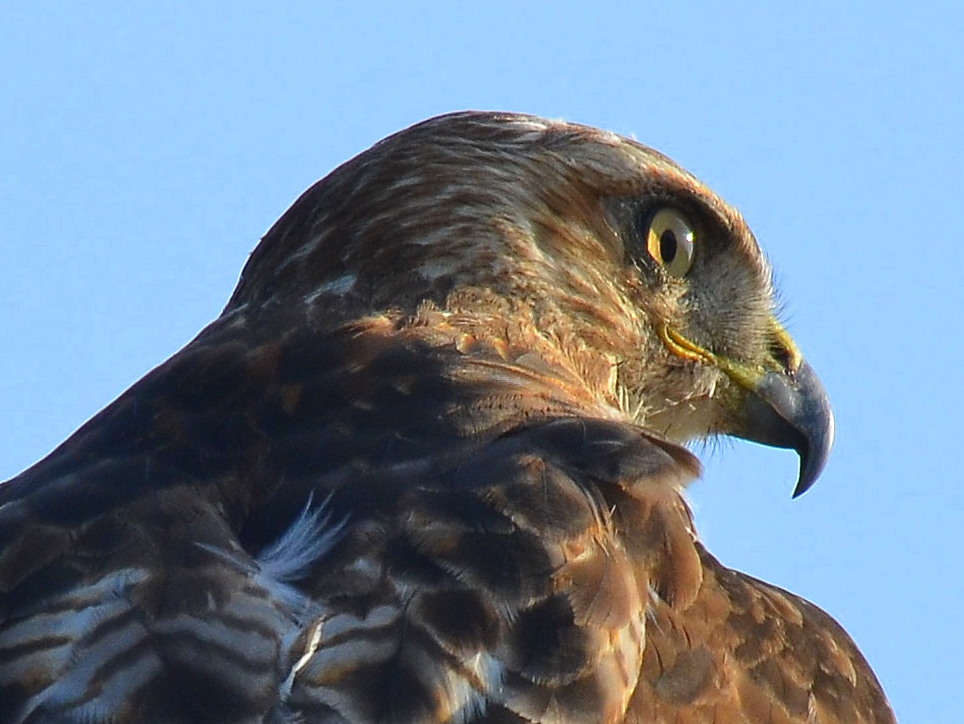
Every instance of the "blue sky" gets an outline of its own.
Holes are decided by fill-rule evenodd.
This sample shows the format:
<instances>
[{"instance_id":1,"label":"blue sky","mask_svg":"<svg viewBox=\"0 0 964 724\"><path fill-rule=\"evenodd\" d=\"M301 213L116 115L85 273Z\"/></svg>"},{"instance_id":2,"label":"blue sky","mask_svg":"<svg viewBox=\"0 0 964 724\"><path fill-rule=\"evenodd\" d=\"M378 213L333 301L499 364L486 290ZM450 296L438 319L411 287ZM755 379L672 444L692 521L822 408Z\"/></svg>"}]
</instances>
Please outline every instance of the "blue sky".
<instances>
[{"instance_id":1,"label":"blue sky","mask_svg":"<svg viewBox=\"0 0 964 724\"><path fill-rule=\"evenodd\" d=\"M824 381L836 408L839 441L824 476L806 496L791 502L796 462L792 453L729 441L704 451L705 475L691 490L699 528L712 551L729 565L802 594L827 609L847 627L872 662L903 722L956 721L962 680L964 479L960 462L962 320L964 133L964 10L953 2L674 3L496 2L483 3L389 2L266 3L4 3L0 11L0 109L0 480L36 461L144 373L176 351L220 311L249 252L269 226L309 184L381 137L430 115L463 108L507 109L565 118L628 134L669 154L742 209L776 267L789 327Z\"/></svg>"}]
</instances>

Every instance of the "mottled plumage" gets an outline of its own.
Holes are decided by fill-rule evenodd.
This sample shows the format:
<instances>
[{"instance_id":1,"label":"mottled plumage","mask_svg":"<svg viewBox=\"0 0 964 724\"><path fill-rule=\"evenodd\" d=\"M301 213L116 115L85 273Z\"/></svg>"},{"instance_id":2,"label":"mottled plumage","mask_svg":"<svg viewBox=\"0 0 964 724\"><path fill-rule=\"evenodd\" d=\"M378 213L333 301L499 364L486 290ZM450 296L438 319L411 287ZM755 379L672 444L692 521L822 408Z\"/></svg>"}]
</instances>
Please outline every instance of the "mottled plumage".
<instances>
[{"instance_id":1,"label":"mottled plumage","mask_svg":"<svg viewBox=\"0 0 964 724\"><path fill-rule=\"evenodd\" d=\"M38 464L0 487L0 720L3 724L436 722L868 724L894 721L878 682L846 633L827 615L803 599L720 565L699 543L682 490L701 470L683 442L712 435L735 435L800 451L802 493L818 476L832 441L832 419L820 384L774 316L769 268L740 214L668 159L633 141L586 127L509 114L460 113L431 120L386 139L316 184L275 224L254 252L224 313L184 349L145 377Z\"/></svg>"}]
</instances>

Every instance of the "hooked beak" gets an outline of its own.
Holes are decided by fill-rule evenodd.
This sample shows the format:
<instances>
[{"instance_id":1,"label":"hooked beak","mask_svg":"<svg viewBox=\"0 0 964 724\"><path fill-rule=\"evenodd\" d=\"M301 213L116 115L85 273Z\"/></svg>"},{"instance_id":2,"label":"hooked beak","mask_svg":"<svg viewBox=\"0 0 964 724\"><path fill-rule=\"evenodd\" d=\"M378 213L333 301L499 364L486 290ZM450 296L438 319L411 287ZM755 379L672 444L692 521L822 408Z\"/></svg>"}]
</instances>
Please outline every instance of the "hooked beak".
<instances>
[{"instance_id":1,"label":"hooked beak","mask_svg":"<svg viewBox=\"0 0 964 724\"><path fill-rule=\"evenodd\" d=\"M834 420L828 397L818 377L809 364L802 361L794 372L773 371L765 373L746 397L743 409L743 427L734 433L740 437L767 445L796 450L800 457L800 472L792 497L797 497L807 491L815 482L826 464L834 440Z\"/></svg>"},{"instance_id":2,"label":"hooked beak","mask_svg":"<svg viewBox=\"0 0 964 724\"><path fill-rule=\"evenodd\" d=\"M695 344L668 326L660 329L660 336L670 351L682 357L718 367L730 377L745 393L735 416L736 420L729 433L739 437L771 446L794 449L800 457L800 472L792 497L798 497L812 486L824 468L834 441L834 419L828 397L817 375L805 361L787 332L774 319L773 324L773 341L769 358L764 366L752 365L717 355Z\"/></svg>"}]
</instances>

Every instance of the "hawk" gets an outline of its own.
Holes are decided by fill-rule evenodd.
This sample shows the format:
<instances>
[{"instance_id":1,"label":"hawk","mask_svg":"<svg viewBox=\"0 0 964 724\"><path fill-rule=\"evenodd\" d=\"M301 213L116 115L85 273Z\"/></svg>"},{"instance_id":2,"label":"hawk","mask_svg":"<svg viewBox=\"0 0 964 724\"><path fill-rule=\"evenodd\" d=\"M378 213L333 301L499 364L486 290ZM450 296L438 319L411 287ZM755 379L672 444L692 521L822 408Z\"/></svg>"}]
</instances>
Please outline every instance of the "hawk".
<instances>
[{"instance_id":1,"label":"hawk","mask_svg":"<svg viewBox=\"0 0 964 724\"><path fill-rule=\"evenodd\" d=\"M500 723L893 723L881 686L850 638L831 617L802 598L723 566L700 543L683 492L701 468L686 442L725 434L798 451L801 464L797 495L814 484L834 437L832 415L820 382L775 316L770 269L741 215L668 158L634 141L594 128L508 113L462 112L429 120L381 141L310 188L276 223L253 252L223 313L179 353L149 373L38 464L0 486L0 722L7 724Z\"/></svg>"}]
</instances>

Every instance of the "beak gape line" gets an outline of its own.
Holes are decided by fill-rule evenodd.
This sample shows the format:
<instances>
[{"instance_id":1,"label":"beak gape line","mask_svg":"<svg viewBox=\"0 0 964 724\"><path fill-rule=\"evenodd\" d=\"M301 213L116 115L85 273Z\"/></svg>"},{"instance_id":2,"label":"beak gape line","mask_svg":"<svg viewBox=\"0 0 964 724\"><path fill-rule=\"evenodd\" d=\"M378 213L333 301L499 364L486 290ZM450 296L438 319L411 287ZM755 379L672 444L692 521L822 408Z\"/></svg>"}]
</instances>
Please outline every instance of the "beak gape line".
<instances>
[{"instance_id":1,"label":"beak gape line","mask_svg":"<svg viewBox=\"0 0 964 724\"><path fill-rule=\"evenodd\" d=\"M794 449L800 455L800 472L792 497L798 497L812 486L824 468L833 444L834 434L834 420L828 397L820 380L809 364L805 362L789 334L774 321L776 339L784 355L785 368L767 370L740 363L718 355L694 343L665 324L659 326L658 333L665 346L678 357L718 367L747 392L740 414L740 425L732 434L748 440L771 446Z\"/></svg>"}]
</instances>

